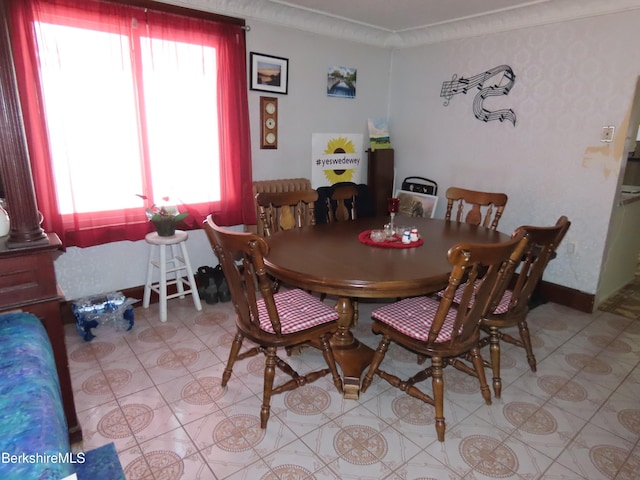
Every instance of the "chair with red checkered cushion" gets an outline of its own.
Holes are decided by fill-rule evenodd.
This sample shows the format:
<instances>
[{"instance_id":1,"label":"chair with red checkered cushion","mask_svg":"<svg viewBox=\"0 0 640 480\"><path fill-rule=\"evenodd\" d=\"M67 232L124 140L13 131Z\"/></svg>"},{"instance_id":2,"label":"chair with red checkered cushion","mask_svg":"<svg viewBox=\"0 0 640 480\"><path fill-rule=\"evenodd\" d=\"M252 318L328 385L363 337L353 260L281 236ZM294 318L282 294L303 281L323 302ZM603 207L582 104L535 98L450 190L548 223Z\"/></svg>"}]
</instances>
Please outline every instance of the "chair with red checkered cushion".
<instances>
[{"instance_id":1,"label":"chair with red checkered cushion","mask_svg":"<svg viewBox=\"0 0 640 480\"><path fill-rule=\"evenodd\" d=\"M315 224L315 203L318 199L318 191L311 189L293 191L271 192L260 192L256 194L255 201L257 206L259 223L263 226L263 236L268 237L277 232ZM279 290L279 282L274 278L274 291ZM291 348L287 352L291 355Z\"/></svg>"},{"instance_id":2,"label":"chair with red checkered cushion","mask_svg":"<svg viewBox=\"0 0 640 480\"><path fill-rule=\"evenodd\" d=\"M489 244L457 244L448 251L448 259L452 266L448 284L441 298L435 299L428 296L410 298L373 310L373 332L383 336L363 380L362 393L369 387L375 374L406 393L435 407L435 422L438 441L444 441L446 427L443 409L444 399L444 387L443 366L451 365L478 378L482 395L487 404L491 404L491 395L486 379L478 342L480 337L479 322L488 309L494 305L497 297L503 292L526 246L527 241L523 233L503 243ZM428 367L419 366L420 370L410 378L403 380L393 374L383 371L380 367L391 341L432 361ZM416 384L429 378L432 378L432 395L428 394L417 388ZM460 303L455 303L454 298L459 286L466 282L466 287L460 296ZM462 359L471 361L473 369Z\"/></svg>"},{"instance_id":3,"label":"chair with red checkered cushion","mask_svg":"<svg viewBox=\"0 0 640 480\"><path fill-rule=\"evenodd\" d=\"M488 334L480 340L480 347L489 346L493 379L493 386L495 397L500 398L502 385L500 371L500 340L524 348L531 371L535 372L537 368L528 326L526 319L529 311L530 300L549 262L555 255L558 247L570 226L567 216L561 216L553 227L522 226L517 229L514 234L525 233L529 240L527 247L524 253L515 283L512 289L507 289L497 306L481 319L481 329ZM519 331L519 338L510 335L504 330L517 326Z\"/></svg>"},{"instance_id":4,"label":"chair with red checkered cushion","mask_svg":"<svg viewBox=\"0 0 640 480\"><path fill-rule=\"evenodd\" d=\"M264 377L263 399L261 410L261 428L266 428L270 412L270 400L272 395L288 391L312 382L330 373L339 392L344 391L329 340L332 334L337 328L336 321L339 316L336 311L306 292L296 289L275 293L274 285L266 270L263 257L270 250L264 238L254 234L229 231L216 225L210 215L203 224L209 240L227 279L236 313L237 332L232 344L227 364L222 377L222 387L226 386L231 376L235 362L262 353L266 355ZM317 370L301 376L286 362L276 355L278 347L285 349L304 345L312 346L321 350L328 368ZM293 378L274 388L275 367ZM244 338L246 338L257 345L240 353Z\"/></svg>"}]
</instances>

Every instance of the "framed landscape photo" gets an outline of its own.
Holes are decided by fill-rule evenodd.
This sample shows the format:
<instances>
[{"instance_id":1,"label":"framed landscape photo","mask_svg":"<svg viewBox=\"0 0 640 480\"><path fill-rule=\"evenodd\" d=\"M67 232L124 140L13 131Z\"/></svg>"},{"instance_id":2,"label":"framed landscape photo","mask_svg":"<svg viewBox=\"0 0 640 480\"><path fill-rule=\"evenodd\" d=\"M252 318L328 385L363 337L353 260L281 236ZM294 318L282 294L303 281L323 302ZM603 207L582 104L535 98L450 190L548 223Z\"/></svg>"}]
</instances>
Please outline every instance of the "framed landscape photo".
<instances>
[{"instance_id":1,"label":"framed landscape photo","mask_svg":"<svg viewBox=\"0 0 640 480\"><path fill-rule=\"evenodd\" d=\"M253 90L284 94L288 94L288 59L258 53L250 52L250 89Z\"/></svg>"},{"instance_id":2,"label":"framed landscape photo","mask_svg":"<svg viewBox=\"0 0 640 480\"><path fill-rule=\"evenodd\" d=\"M328 68L327 83L327 96L347 98L352 99L356 97L356 91L357 69L351 67L331 66Z\"/></svg>"},{"instance_id":3,"label":"framed landscape photo","mask_svg":"<svg viewBox=\"0 0 640 480\"><path fill-rule=\"evenodd\" d=\"M399 208L399 213L407 216L427 218L433 218L438 200L437 196L401 190L397 190L395 196L400 201Z\"/></svg>"}]
</instances>

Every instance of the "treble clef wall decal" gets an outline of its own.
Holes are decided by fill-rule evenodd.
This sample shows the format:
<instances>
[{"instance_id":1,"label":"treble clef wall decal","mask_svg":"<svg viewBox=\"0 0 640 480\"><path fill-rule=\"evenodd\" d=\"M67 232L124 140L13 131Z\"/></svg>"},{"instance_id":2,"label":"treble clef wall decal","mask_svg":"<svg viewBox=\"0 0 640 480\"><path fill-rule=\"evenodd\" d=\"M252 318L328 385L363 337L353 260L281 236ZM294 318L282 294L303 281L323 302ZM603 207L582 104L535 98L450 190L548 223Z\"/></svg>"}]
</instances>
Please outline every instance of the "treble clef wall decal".
<instances>
[{"instance_id":1,"label":"treble clef wall decal","mask_svg":"<svg viewBox=\"0 0 640 480\"><path fill-rule=\"evenodd\" d=\"M502 121L509 120L515 127L516 121L516 113L511 109L501 109L493 111L489 111L483 107L483 103L486 97L493 96L507 95L513 86L516 77L510 66L506 65L501 65L469 78L459 77L455 73L450 81L443 82L440 96L445 98L444 106L448 106L453 96L461 93L466 94L470 89L477 88L480 90L476 95L473 102L473 111L476 118L485 122L496 120ZM496 83L485 87L485 84L489 79L501 73L503 74Z\"/></svg>"}]
</instances>

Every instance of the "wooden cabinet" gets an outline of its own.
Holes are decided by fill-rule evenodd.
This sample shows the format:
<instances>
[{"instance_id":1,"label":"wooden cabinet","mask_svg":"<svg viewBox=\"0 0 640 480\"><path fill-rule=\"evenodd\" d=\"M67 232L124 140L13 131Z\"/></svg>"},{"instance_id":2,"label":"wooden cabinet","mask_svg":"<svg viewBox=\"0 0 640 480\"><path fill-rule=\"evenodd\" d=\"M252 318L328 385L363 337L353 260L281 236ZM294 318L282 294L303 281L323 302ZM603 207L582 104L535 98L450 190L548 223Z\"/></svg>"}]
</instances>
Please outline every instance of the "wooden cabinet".
<instances>
[{"instance_id":1,"label":"wooden cabinet","mask_svg":"<svg viewBox=\"0 0 640 480\"><path fill-rule=\"evenodd\" d=\"M63 404L69 430L69 437L72 442L81 441L82 434L78 421L74 403L71 381L69 371L64 331L60 308L63 297L57 286L53 261L61 251L61 242L55 234L49 234L47 242L20 248L7 249L4 243L0 244L0 313L15 310L19 310L31 313L39 318L47 331L52 347L61 389Z\"/></svg>"},{"instance_id":2,"label":"wooden cabinet","mask_svg":"<svg viewBox=\"0 0 640 480\"><path fill-rule=\"evenodd\" d=\"M381 216L388 214L387 205L387 199L393 196L394 168L394 149L379 149L377 150L368 150L368 185L375 208L376 215Z\"/></svg>"}]
</instances>

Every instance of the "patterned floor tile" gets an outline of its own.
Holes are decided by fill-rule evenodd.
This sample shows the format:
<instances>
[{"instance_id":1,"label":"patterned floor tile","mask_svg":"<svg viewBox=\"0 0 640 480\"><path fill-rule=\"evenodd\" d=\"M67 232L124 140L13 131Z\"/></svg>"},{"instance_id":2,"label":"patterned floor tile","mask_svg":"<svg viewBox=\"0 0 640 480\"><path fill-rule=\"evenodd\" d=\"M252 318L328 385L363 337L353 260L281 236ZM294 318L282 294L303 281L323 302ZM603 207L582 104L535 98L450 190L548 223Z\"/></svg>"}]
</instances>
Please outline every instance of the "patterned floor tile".
<instances>
[{"instance_id":1,"label":"patterned floor tile","mask_svg":"<svg viewBox=\"0 0 640 480\"><path fill-rule=\"evenodd\" d=\"M587 424L567 447L558 458L557 462L584 477L589 479L594 478L634 478L640 468L640 456L635 455L630 458L631 462L625 463L632 452L633 444L616 435L591 424Z\"/></svg>"}]
</instances>

